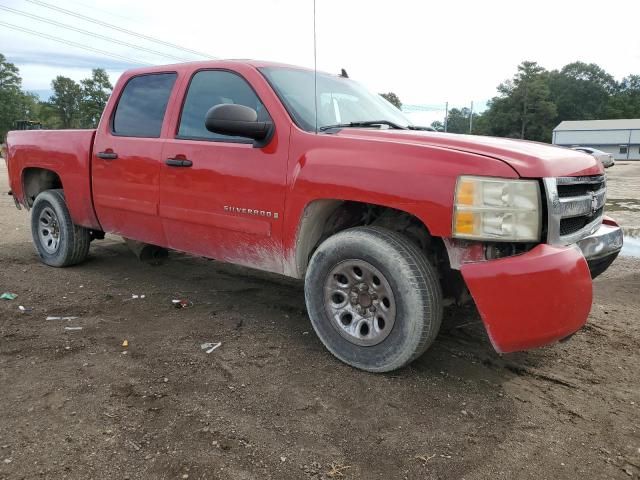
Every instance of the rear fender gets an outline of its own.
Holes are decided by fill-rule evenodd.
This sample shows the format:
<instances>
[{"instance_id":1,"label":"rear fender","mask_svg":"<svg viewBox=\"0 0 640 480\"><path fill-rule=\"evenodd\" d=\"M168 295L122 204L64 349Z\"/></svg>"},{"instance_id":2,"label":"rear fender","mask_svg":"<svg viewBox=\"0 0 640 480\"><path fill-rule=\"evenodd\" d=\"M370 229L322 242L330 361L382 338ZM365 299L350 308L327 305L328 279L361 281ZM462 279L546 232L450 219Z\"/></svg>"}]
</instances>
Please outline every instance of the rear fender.
<instances>
[{"instance_id":1,"label":"rear fender","mask_svg":"<svg viewBox=\"0 0 640 480\"><path fill-rule=\"evenodd\" d=\"M25 173L32 169L37 169L55 174L62 185L50 184L46 177L52 175L44 172L45 182L44 186L48 188L63 188L68 209L75 224L91 229L102 230L93 208L91 181L91 165L90 160L95 130L64 130L58 131L34 130L32 131L12 131L7 135L8 153L8 165L11 189L17 199L27 208L31 203L25 183Z\"/></svg>"}]
</instances>

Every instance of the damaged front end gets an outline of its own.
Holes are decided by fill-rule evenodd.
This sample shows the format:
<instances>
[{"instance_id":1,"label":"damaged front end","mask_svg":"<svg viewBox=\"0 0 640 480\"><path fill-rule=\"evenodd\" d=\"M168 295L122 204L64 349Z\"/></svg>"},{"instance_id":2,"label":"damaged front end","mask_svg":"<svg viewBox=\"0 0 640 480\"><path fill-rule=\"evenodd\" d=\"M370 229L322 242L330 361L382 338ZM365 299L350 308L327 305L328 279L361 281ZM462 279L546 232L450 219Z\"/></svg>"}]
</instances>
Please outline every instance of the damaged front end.
<instances>
[{"instance_id":1,"label":"damaged front end","mask_svg":"<svg viewBox=\"0 0 640 480\"><path fill-rule=\"evenodd\" d=\"M606 270L616 258L622 247L623 240L621 228L611 219L603 216L606 188L604 176L598 175L587 177L567 177L544 179L541 183L541 213L540 236L538 241L494 241L453 238L444 240L451 268L459 271L478 309L494 348L503 353L538 347L569 337L583 326L588 318L592 301L592 279ZM458 226L454 221L454 235Z\"/></svg>"}]
</instances>

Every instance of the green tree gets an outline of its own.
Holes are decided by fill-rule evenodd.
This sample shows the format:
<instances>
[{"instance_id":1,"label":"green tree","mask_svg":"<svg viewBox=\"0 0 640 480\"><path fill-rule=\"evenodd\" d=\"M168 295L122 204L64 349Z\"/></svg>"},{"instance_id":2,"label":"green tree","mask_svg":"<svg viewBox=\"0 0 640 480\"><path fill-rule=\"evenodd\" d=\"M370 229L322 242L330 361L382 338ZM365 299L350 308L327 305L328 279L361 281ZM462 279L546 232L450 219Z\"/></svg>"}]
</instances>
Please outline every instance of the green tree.
<instances>
[{"instance_id":1,"label":"green tree","mask_svg":"<svg viewBox=\"0 0 640 480\"><path fill-rule=\"evenodd\" d=\"M20 112L24 120L38 120L40 112L40 102L39 98L36 94L29 92L22 92L20 104Z\"/></svg>"},{"instance_id":2,"label":"green tree","mask_svg":"<svg viewBox=\"0 0 640 480\"><path fill-rule=\"evenodd\" d=\"M607 113L607 118L640 118L640 75L629 75L622 80L617 86L615 91L608 100Z\"/></svg>"},{"instance_id":3,"label":"green tree","mask_svg":"<svg viewBox=\"0 0 640 480\"><path fill-rule=\"evenodd\" d=\"M437 131L444 131L444 123L440 121L433 121L430 126L436 130Z\"/></svg>"},{"instance_id":4,"label":"green tree","mask_svg":"<svg viewBox=\"0 0 640 480\"><path fill-rule=\"evenodd\" d=\"M402 107L402 104L399 98L396 94L392 92L387 92L389 93L381 93L380 95L388 101L399 109L403 108Z\"/></svg>"},{"instance_id":5,"label":"green tree","mask_svg":"<svg viewBox=\"0 0 640 480\"><path fill-rule=\"evenodd\" d=\"M447 122L447 132L452 133L470 133L470 120L471 110L465 107L461 109L453 108L448 111ZM476 113L473 113L473 133L477 133L476 125L479 120L480 115ZM444 131L444 124L443 129Z\"/></svg>"},{"instance_id":6,"label":"green tree","mask_svg":"<svg viewBox=\"0 0 640 480\"><path fill-rule=\"evenodd\" d=\"M469 114L470 112L468 108L456 109L458 108L453 108L449 110L446 123L447 127L447 132L454 133L469 133Z\"/></svg>"},{"instance_id":7,"label":"green tree","mask_svg":"<svg viewBox=\"0 0 640 480\"><path fill-rule=\"evenodd\" d=\"M7 61L4 55L0 54L0 142L3 142L7 132L15 127L15 122L23 116L23 111L26 104L24 95L21 89L21 80L18 69L14 64Z\"/></svg>"},{"instance_id":8,"label":"green tree","mask_svg":"<svg viewBox=\"0 0 640 480\"><path fill-rule=\"evenodd\" d=\"M557 120L557 112L556 107L550 96L550 90L548 84L549 73L535 62L526 61L518 66L518 71L512 80L507 81L499 85L498 90L499 96L493 98L489 103L489 108L483 115L487 117L481 123L486 126L488 134L505 137L526 139L540 141L550 141L552 132Z\"/></svg>"},{"instance_id":9,"label":"green tree","mask_svg":"<svg viewBox=\"0 0 640 480\"><path fill-rule=\"evenodd\" d=\"M113 87L104 68L92 69L92 77L80 81L81 93L79 108L82 128L96 128Z\"/></svg>"},{"instance_id":10,"label":"green tree","mask_svg":"<svg viewBox=\"0 0 640 480\"><path fill-rule=\"evenodd\" d=\"M565 66L559 71L553 71L549 73L548 80L550 99L556 104L557 116L555 123L564 120L586 120L606 118L610 94L614 92L617 86L614 78L600 67L594 63L589 64L582 62L574 62Z\"/></svg>"},{"instance_id":11,"label":"green tree","mask_svg":"<svg viewBox=\"0 0 640 480\"><path fill-rule=\"evenodd\" d=\"M64 129L73 128L77 126L80 120L80 107L82 95L81 86L73 80L67 77L61 76L57 76L52 82L52 88L54 93L49 102L56 113L60 121L60 127Z\"/></svg>"},{"instance_id":12,"label":"green tree","mask_svg":"<svg viewBox=\"0 0 640 480\"><path fill-rule=\"evenodd\" d=\"M40 101L38 104L38 114L37 119L43 124L43 128L50 129L58 129L62 128L60 119L54 106L48 101Z\"/></svg>"}]
</instances>

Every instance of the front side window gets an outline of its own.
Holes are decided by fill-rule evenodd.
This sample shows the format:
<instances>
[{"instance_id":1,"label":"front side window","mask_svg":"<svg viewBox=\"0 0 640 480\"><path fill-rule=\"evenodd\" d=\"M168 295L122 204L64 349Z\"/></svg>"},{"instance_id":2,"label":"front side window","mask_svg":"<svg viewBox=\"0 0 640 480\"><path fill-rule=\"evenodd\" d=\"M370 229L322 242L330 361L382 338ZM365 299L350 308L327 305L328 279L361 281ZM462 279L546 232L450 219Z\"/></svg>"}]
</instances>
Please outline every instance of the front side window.
<instances>
[{"instance_id":1,"label":"front side window","mask_svg":"<svg viewBox=\"0 0 640 480\"><path fill-rule=\"evenodd\" d=\"M317 72L317 79L313 71L283 67L268 67L259 69L274 89L297 125L308 131L314 131L316 126L316 102L314 98L315 85L317 80L317 125L319 129L331 125L364 122L387 121L405 128L412 124L403 113L379 95L370 92L360 84L350 79Z\"/></svg>"},{"instance_id":2,"label":"front side window","mask_svg":"<svg viewBox=\"0 0 640 480\"><path fill-rule=\"evenodd\" d=\"M162 73L137 76L128 81L117 104L112 125L112 133L117 136L144 137L156 138L160 137L162 125L170 95L177 76L175 73Z\"/></svg>"},{"instance_id":3,"label":"front side window","mask_svg":"<svg viewBox=\"0 0 640 480\"><path fill-rule=\"evenodd\" d=\"M208 131L205 126L205 117L209 109L220 104L237 104L249 107L255 110L258 115L258 121L269 121L270 117L264 106L256 94L246 81L237 74L221 70L208 70L198 72L193 76L187 92L180 120L177 138L186 139L213 140L217 141L249 143L253 142L244 137L237 137L219 134Z\"/></svg>"}]
</instances>

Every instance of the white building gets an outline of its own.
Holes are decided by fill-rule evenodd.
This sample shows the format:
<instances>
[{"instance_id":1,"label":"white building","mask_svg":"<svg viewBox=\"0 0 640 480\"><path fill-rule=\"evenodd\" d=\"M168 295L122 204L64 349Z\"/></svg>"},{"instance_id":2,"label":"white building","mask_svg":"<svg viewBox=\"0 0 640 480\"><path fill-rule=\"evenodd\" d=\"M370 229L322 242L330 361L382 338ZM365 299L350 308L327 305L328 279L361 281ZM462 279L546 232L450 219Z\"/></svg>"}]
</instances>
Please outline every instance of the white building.
<instances>
[{"instance_id":1,"label":"white building","mask_svg":"<svg viewBox=\"0 0 640 480\"><path fill-rule=\"evenodd\" d=\"M616 119L612 120L562 121L554 130L552 144L569 147L576 146L586 146L612 153L616 161L621 160L640 160L640 119Z\"/></svg>"}]
</instances>

